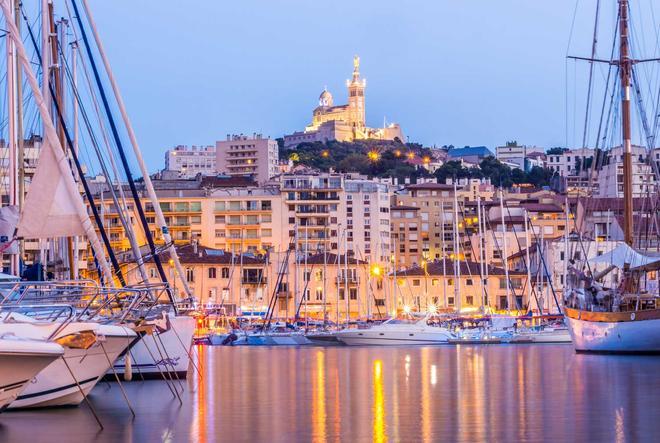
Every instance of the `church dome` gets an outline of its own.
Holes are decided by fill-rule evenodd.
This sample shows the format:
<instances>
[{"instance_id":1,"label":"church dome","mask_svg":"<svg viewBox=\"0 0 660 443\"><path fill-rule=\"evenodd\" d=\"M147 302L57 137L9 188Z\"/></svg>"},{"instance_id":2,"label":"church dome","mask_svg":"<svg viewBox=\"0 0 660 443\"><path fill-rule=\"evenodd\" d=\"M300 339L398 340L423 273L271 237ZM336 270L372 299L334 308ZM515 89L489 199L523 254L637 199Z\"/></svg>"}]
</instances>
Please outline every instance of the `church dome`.
<instances>
[{"instance_id":1,"label":"church dome","mask_svg":"<svg viewBox=\"0 0 660 443\"><path fill-rule=\"evenodd\" d=\"M320 94L319 99L319 106L324 107L329 107L333 106L333 98L331 93L325 89L324 89L322 93Z\"/></svg>"}]
</instances>

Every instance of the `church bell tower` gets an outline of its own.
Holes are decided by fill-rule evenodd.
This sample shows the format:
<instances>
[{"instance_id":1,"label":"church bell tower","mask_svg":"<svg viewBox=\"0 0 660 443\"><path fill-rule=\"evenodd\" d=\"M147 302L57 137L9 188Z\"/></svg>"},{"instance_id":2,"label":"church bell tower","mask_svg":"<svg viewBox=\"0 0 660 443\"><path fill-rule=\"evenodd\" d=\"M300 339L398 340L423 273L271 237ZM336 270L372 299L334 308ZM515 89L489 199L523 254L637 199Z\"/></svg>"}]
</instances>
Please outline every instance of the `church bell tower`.
<instances>
[{"instance_id":1,"label":"church bell tower","mask_svg":"<svg viewBox=\"0 0 660 443\"><path fill-rule=\"evenodd\" d=\"M366 86L366 80L360 78L359 68L360 62L360 58L356 55L353 62L354 67L353 72L352 79L347 81L348 92L349 124L357 137L357 130L361 130L366 127L365 118L365 100L364 93Z\"/></svg>"}]
</instances>

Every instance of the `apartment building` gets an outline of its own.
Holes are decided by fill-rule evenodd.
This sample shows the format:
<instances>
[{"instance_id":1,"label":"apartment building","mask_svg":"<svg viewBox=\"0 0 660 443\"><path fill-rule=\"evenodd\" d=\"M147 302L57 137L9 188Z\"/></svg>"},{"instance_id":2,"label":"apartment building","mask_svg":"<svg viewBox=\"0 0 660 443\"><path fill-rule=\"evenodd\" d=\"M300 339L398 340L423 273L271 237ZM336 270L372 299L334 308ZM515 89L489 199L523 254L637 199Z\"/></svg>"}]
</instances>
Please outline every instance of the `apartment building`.
<instances>
[{"instance_id":1,"label":"apartment building","mask_svg":"<svg viewBox=\"0 0 660 443\"><path fill-rule=\"evenodd\" d=\"M199 174L204 175L213 175L217 174L216 163L216 150L215 146L191 146L179 145L165 152L165 171L176 171L181 178L192 178Z\"/></svg>"},{"instance_id":2,"label":"apartment building","mask_svg":"<svg viewBox=\"0 0 660 443\"><path fill-rule=\"evenodd\" d=\"M653 159L649 157L650 153L643 146L632 146L632 192L634 197L643 197L658 193L656 178L656 174L652 163ZM609 151L598 174L599 188L598 197L623 197L623 147L616 147Z\"/></svg>"},{"instance_id":3,"label":"apartment building","mask_svg":"<svg viewBox=\"0 0 660 443\"><path fill-rule=\"evenodd\" d=\"M252 175L258 183L262 184L279 173L278 146L276 141L258 134L254 134L250 137L242 134L238 135L228 135L226 140L216 142L216 163L218 172L232 176Z\"/></svg>"},{"instance_id":4,"label":"apartment building","mask_svg":"<svg viewBox=\"0 0 660 443\"><path fill-rule=\"evenodd\" d=\"M396 285L398 310L410 309L424 311L460 309L461 312L475 312L483 306L492 310L518 309L525 310L529 302L528 298L522 290L526 273L517 271L510 271L508 288L504 268L485 265L483 271L483 287L480 280L482 269L479 263L466 260L435 260L397 271L396 275L390 274L391 283Z\"/></svg>"}]
</instances>

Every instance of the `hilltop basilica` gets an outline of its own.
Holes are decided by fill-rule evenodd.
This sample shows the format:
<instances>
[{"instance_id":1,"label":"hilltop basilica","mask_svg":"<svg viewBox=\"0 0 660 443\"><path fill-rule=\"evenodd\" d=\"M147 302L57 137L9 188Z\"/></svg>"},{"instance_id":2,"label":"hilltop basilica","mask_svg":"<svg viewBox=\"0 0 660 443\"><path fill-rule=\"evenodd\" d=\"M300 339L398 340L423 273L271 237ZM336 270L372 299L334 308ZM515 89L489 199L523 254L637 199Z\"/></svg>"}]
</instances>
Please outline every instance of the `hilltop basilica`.
<instances>
[{"instance_id":1,"label":"hilltop basilica","mask_svg":"<svg viewBox=\"0 0 660 443\"><path fill-rule=\"evenodd\" d=\"M359 56L355 56L352 80L347 80L348 98L348 104L335 106L332 94L325 88L319 97L319 105L313 111L311 124L302 131L284 136L284 147L294 147L303 142L328 141L328 140L349 141L369 139L384 140L393 140L397 138L403 142L404 138L400 125L392 123L382 128L371 128L366 126L365 119L365 96L366 80L360 78L359 66L360 62Z\"/></svg>"}]
</instances>

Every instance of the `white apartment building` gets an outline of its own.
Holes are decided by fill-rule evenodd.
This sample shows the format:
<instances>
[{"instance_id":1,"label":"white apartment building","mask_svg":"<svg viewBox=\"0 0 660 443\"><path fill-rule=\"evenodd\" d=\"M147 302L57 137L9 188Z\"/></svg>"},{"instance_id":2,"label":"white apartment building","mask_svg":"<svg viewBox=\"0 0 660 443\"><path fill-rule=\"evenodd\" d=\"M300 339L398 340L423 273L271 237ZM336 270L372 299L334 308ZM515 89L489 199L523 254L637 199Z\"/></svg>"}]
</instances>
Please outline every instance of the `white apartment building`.
<instances>
[{"instance_id":1,"label":"white apartment building","mask_svg":"<svg viewBox=\"0 0 660 443\"><path fill-rule=\"evenodd\" d=\"M526 160L529 154L536 153L543 153L543 149L541 148L531 146L519 145L515 142L508 142L503 146L496 147L496 159L503 163L509 163L520 169L525 170L526 168Z\"/></svg>"},{"instance_id":2,"label":"white apartment building","mask_svg":"<svg viewBox=\"0 0 660 443\"><path fill-rule=\"evenodd\" d=\"M373 262L387 262L390 258L391 253L390 238L390 203L391 191L386 184L378 183L364 179L346 179L344 196L345 200L346 224L349 250L353 250L358 259Z\"/></svg>"},{"instance_id":3,"label":"white apartment building","mask_svg":"<svg viewBox=\"0 0 660 443\"><path fill-rule=\"evenodd\" d=\"M242 175L253 175L258 183L264 183L279 173L278 146L276 141L267 137L265 138L260 134L253 134L251 138L243 134L237 135L228 135L226 140L216 142L216 158L217 172L231 176Z\"/></svg>"},{"instance_id":4,"label":"white apartment building","mask_svg":"<svg viewBox=\"0 0 660 443\"><path fill-rule=\"evenodd\" d=\"M198 174L207 175L214 175L217 173L216 166L216 150L214 146L191 146L179 145L166 151L165 156L165 170L170 171L178 171L181 178L190 178L194 177Z\"/></svg>"},{"instance_id":5,"label":"white apartment building","mask_svg":"<svg viewBox=\"0 0 660 443\"><path fill-rule=\"evenodd\" d=\"M598 174L599 190L598 197L623 197L623 147L616 147L608 152L608 157ZM657 187L656 179L653 167L648 158L649 154L646 148L639 146L632 146L632 171L633 197L644 197L652 193L657 193Z\"/></svg>"},{"instance_id":6,"label":"white apartment building","mask_svg":"<svg viewBox=\"0 0 660 443\"><path fill-rule=\"evenodd\" d=\"M580 148L566 151L561 154L548 154L547 159L546 166L558 175L564 177L574 176L578 175L578 166L581 170L587 162L592 160L594 156L594 149L588 148Z\"/></svg>"}]
</instances>

